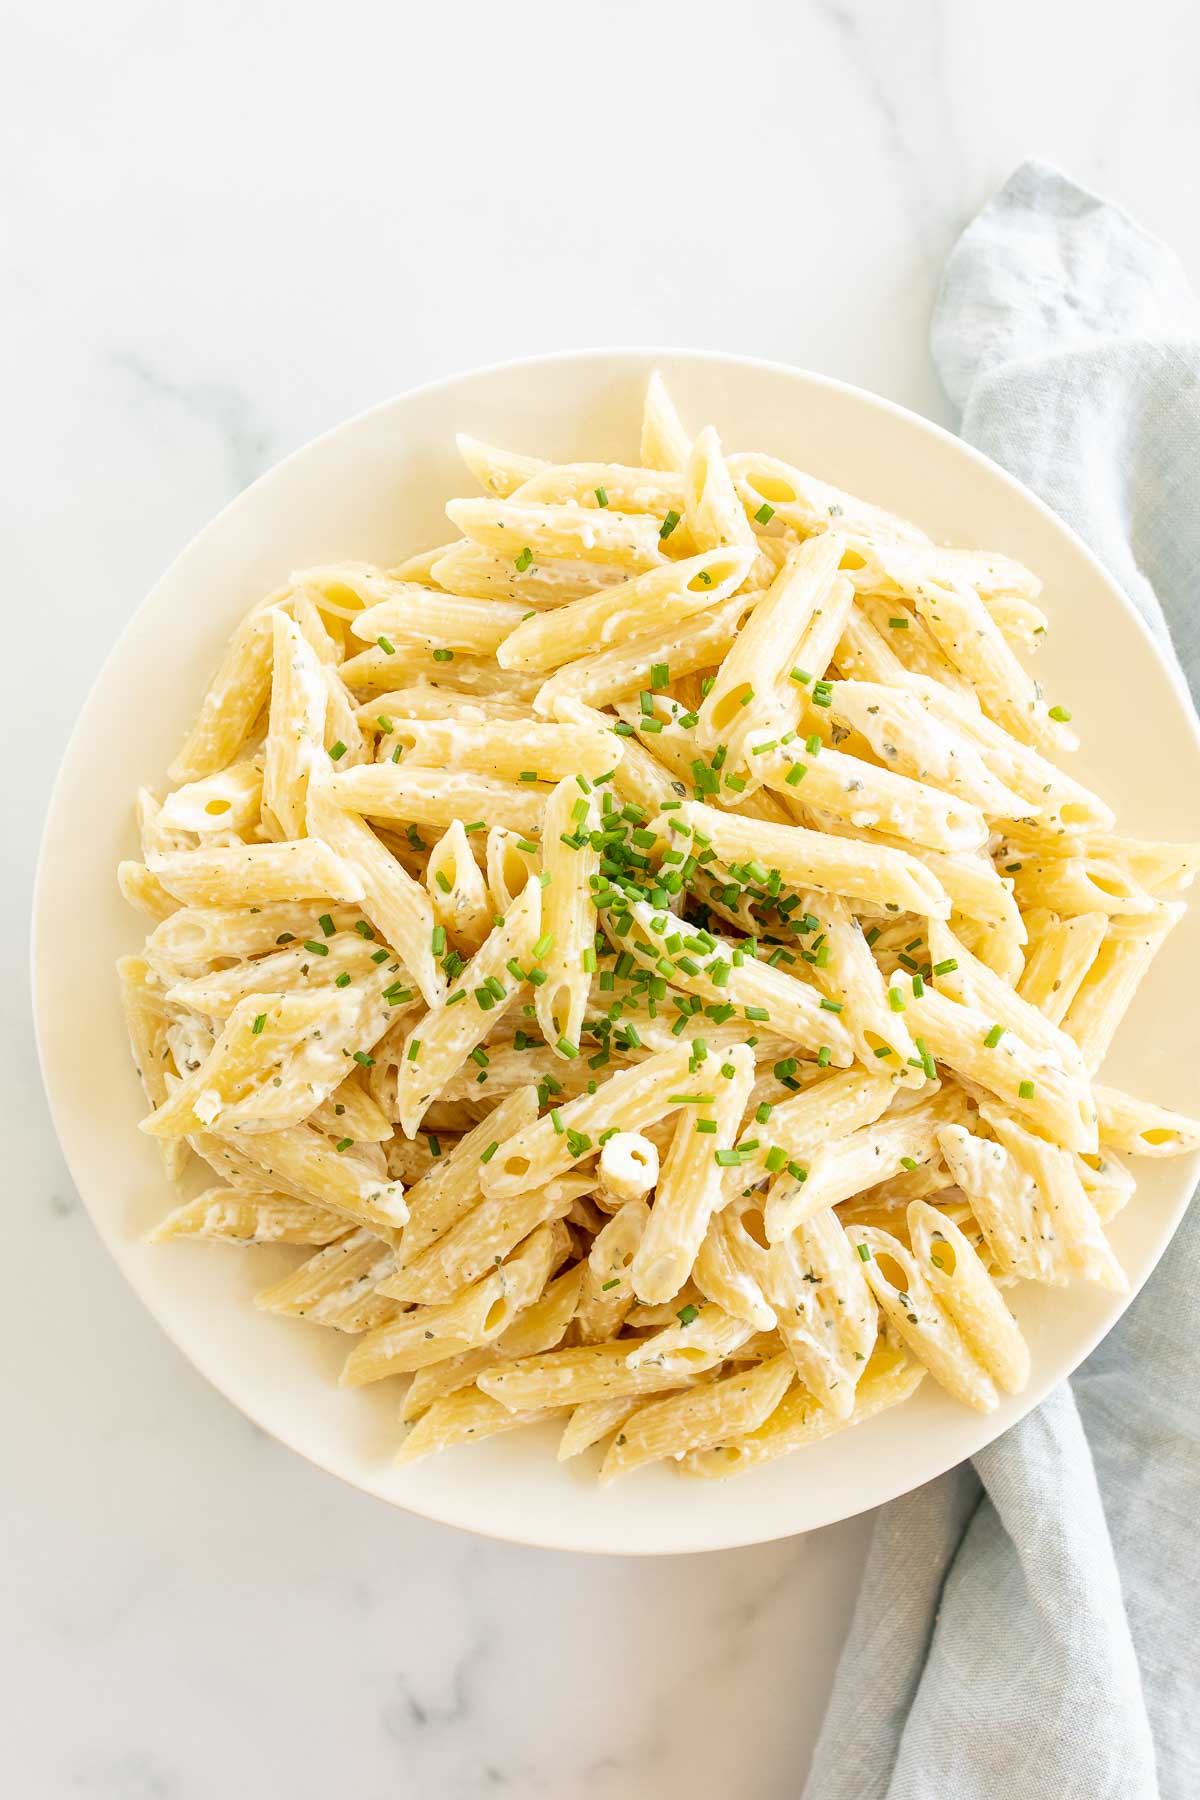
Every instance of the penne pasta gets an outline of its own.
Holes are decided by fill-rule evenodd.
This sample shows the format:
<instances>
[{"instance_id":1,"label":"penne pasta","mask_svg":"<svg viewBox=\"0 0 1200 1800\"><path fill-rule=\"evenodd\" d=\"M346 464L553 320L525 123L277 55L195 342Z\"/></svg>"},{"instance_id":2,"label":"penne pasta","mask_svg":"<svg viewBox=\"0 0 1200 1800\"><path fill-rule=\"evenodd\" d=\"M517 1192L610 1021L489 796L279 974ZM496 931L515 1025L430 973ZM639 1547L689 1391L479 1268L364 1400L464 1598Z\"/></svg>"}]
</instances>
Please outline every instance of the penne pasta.
<instances>
[{"instance_id":1,"label":"penne pasta","mask_svg":"<svg viewBox=\"0 0 1200 1800\"><path fill-rule=\"evenodd\" d=\"M1105 1229L1137 1192L1126 1158L1200 1151L1200 1121L1094 1080L1200 866L1200 845L1125 836L1106 800L1058 765L1076 746L1068 711L1045 696L1029 665L1053 624L1036 575L1003 553L933 543L923 528L767 452L725 448L712 421L686 429L658 373L645 391L639 467L579 450L560 463L464 435L457 444L474 497L448 499L455 539L376 563L346 559L299 570L251 607L236 628L165 785L139 787L117 884L145 921L143 948L119 962L121 1002L146 1100L142 1125L175 1183L196 1156L212 1176L171 1197L148 1241L301 1246L299 1263L257 1295L262 1310L355 1336L341 1380L348 1389L402 1375L398 1461L553 1419L563 1461L599 1444L602 1482L664 1460L704 1480L757 1467L903 1402L929 1372L950 1397L987 1412L1027 1384L1031 1358L1005 1293L1015 1284L1128 1286Z\"/></svg>"}]
</instances>

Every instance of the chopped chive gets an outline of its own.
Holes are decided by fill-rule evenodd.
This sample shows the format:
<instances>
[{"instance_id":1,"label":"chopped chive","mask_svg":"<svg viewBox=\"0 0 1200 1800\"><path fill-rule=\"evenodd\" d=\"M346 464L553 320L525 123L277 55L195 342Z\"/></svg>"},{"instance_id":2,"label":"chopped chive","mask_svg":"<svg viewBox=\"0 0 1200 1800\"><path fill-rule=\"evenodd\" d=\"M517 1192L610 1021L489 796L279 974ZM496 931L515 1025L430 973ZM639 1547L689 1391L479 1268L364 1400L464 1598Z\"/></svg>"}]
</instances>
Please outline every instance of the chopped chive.
<instances>
[{"instance_id":1,"label":"chopped chive","mask_svg":"<svg viewBox=\"0 0 1200 1800\"><path fill-rule=\"evenodd\" d=\"M609 504L607 493L603 486L599 486L594 490L598 506L601 508L607 508Z\"/></svg>"},{"instance_id":2,"label":"chopped chive","mask_svg":"<svg viewBox=\"0 0 1200 1800\"><path fill-rule=\"evenodd\" d=\"M375 936L374 928L364 919L355 920L354 930L366 940L373 940Z\"/></svg>"},{"instance_id":3,"label":"chopped chive","mask_svg":"<svg viewBox=\"0 0 1200 1800\"><path fill-rule=\"evenodd\" d=\"M609 1280L601 1284L601 1291L606 1292L620 1285L620 1277L614 1277Z\"/></svg>"},{"instance_id":4,"label":"chopped chive","mask_svg":"<svg viewBox=\"0 0 1200 1800\"><path fill-rule=\"evenodd\" d=\"M712 1135L717 1133L717 1122L713 1119L701 1119L697 1121L695 1129L697 1133Z\"/></svg>"},{"instance_id":5,"label":"chopped chive","mask_svg":"<svg viewBox=\"0 0 1200 1800\"><path fill-rule=\"evenodd\" d=\"M763 1102L758 1105L755 1114L755 1119L757 1123L764 1124L769 1121L774 1107L769 1103Z\"/></svg>"},{"instance_id":6,"label":"chopped chive","mask_svg":"<svg viewBox=\"0 0 1200 1800\"><path fill-rule=\"evenodd\" d=\"M819 1003L821 1009L835 1013L840 1013L843 1009L843 1003L834 1001L823 997Z\"/></svg>"},{"instance_id":7,"label":"chopped chive","mask_svg":"<svg viewBox=\"0 0 1200 1800\"><path fill-rule=\"evenodd\" d=\"M537 960L543 959L554 944L554 933L547 932L538 938L532 948L532 955Z\"/></svg>"},{"instance_id":8,"label":"chopped chive","mask_svg":"<svg viewBox=\"0 0 1200 1800\"><path fill-rule=\"evenodd\" d=\"M860 1243L857 1247L859 1258L864 1262L871 1260L871 1252L869 1246L864 1243Z\"/></svg>"},{"instance_id":9,"label":"chopped chive","mask_svg":"<svg viewBox=\"0 0 1200 1800\"><path fill-rule=\"evenodd\" d=\"M410 1062L415 1063L419 1058L421 1046L421 1040L413 1038L410 1042L406 1054L406 1059Z\"/></svg>"},{"instance_id":10,"label":"chopped chive","mask_svg":"<svg viewBox=\"0 0 1200 1800\"><path fill-rule=\"evenodd\" d=\"M677 1312L677 1317L683 1326L690 1326L699 1315L699 1309L696 1305L689 1303Z\"/></svg>"},{"instance_id":11,"label":"chopped chive","mask_svg":"<svg viewBox=\"0 0 1200 1800\"><path fill-rule=\"evenodd\" d=\"M515 560L515 566L517 571L522 573L529 568L533 560L533 554L530 546L525 546Z\"/></svg>"},{"instance_id":12,"label":"chopped chive","mask_svg":"<svg viewBox=\"0 0 1200 1800\"><path fill-rule=\"evenodd\" d=\"M344 972L335 979L335 987L343 988L349 985L352 978L348 973Z\"/></svg>"},{"instance_id":13,"label":"chopped chive","mask_svg":"<svg viewBox=\"0 0 1200 1800\"><path fill-rule=\"evenodd\" d=\"M928 1080L936 1079L936 1064L923 1038L917 1037L914 1041L920 1060L921 1066Z\"/></svg>"},{"instance_id":14,"label":"chopped chive","mask_svg":"<svg viewBox=\"0 0 1200 1800\"><path fill-rule=\"evenodd\" d=\"M443 870L438 870L435 874L435 880L438 887L443 893L449 894L453 886Z\"/></svg>"},{"instance_id":15,"label":"chopped chive","mask_svg":"<svg viewBox=\"0 0 1200 1800\"><path fill-rule=\"evenodd\" d=\"M398 764L401 760L403 753L403 745L399 743L392 750L391 760L394 764Z\"/></svg>"},{"instance_id":16,"label":"chopped chive","mask_svg":"<svg viewBox=\"0 0 1200 1800\"><path fill-rule=\"evenodd\" d=\"M434 648L432 654L434 662L442 663L454 660L454 651L445 647Z\"/></svg>"},{"instance_id":17,"label":"chopped chive","mask_svg":"<svg viewBox=\"0 0 1200 1800\"><path fill-rule=\"evenodd\" d=\"M755 522L766 525L774 515L774 509L768 502L764 502L754 515Z\"/></svg>"},{"instance_id":18,"label":"chopped chive","mask_svg":"<svg viewBox=\"0 0 1200 1800\"><path fill-rule=\"evenodd\" d=\"M680 522L680 515L675 509L668 509L659 532L660 541L668 538Z\"/></svg>"},{"instance_id":19,"label":"chopped chive","mask_svg":"<svg viewBox=\"0 0 1200 1800\"><path fill-rule=\"evenodd\" d=\"M319 917L318 922L324 936L329 937L334 935L335 929L334 922L329 914L325 913Z\"/></svg>"},{"instance_id":20,"label":"chopped chive","mask_svg":"<svg viewBox=\"0 0 1200 1800\"><path fill-rule=\"evenodd\" d=\"M717 1166L724 1167L735 1167L740 1165L741 1158L737 1149L718 1149L714 1154L714 1160Z\"/></svg>"},{"instance_id":21,"label":"chopped chive","mask_svg":"<svg viewBox=\"0 0 1200 1800\"><path fill-rule=\"evenodd\" d=\"M807 772L807 766L797 760L791 766L785 778L786 784L796 786L803 779Z\"/></svg>"},{"instance_id":22,"label":"chopped chive","mask_svg":"<svg viewBox=\"0 0 1200 1800\"><path fill-rule=\"evenodd\" d=\"M1035 1084L1031 1081L1026 1080L1019 1083L1019 1099L1026 1100L1033 1099L1035 1091Z\"/></svg>"},{"instance_id":23,"label":"chopped chive","mask_svg":"<svg viewBox=\"0 0 1200 1800\"><path fill-rule=\"evenodd\" d=\"M932 973L936 978L958 969L957 959L953 958L948 958L932 966Z\"/></svg>"},{"instance_id":24,"label":"chopped chive","mask_svg":"<svg viewBox=\"0 0 1200 1800\"><path fill-rule=\"evenodd\" d=\"M831 1048L825 1044L819 1047L817 1058L817 1063L820 1068L828 1067L831 1059Z\"/></svg>"},{"instance_id":25,"label":"chopped chive","mask_svg":"<svg viewBox=\"0 0 1200 1800\"><path fill-rule=\"evenodd\" d=\"M1071 712L1060 705L1055 705L1049 709L1049 716L1052 720L1063 723L1068 722L1071 718Z\"/></svg>"},{"instance_id":26,"label":"chopped chive","mask_svg":"<svg viewBox=\"0 0 1200 1800\"><path fill-rule=\"evenodd\" d=\"M789 1159L786 1150L776 1144L769 1149L764 1160L767 1171L773 1174L779 1172L785 1168Z\"/></svg>"},{"instance_id":27,"label":"chopped chive","mask_svg":"<svg viewBox=\"0 0 1200 1800\"><path fill-rule=\"evenodd\" d=\"M999 1024L994 1024L986 1035L984 1041L985 1047L994 1048L999 1045L1005 1028Z\"/></svg>"},{"instance_id":28,"label":"chopped chive","mask_svg":"<svg viewBox=\"0 0 1200 1800\"><path fill-rule=\"evenodd\" d=\"M790 679L802 685L806 685L812 682L813 678L812 674L797 667L793 667L790 672Z\"/></svg>"},{"instance_id":29,"label":"chopped chive","mask_svg":"<svg viewBox=\"0 0 1200 1800\"><path fill-rule=\"evenodd\" d=\"M908 617L893 617L888 620L889 629L908 629L910 624Z\"/></svg>"},{"instance_id":30,"label":"chopped chive","mask_svg":"<svg viewBox=\"0 0 1200 1800\"><path fill-rule=\"evenodd\" d=\"M256 1016L253 1022L252 1029L252 1035L257 1035L261 1034L265 1026L267 1015L265 1012Z\"/></svg>"},{"instance_id":31,"label":"chopped chive","mask_svg":"<svg viewBox=\"0 0 1200 1800\"><path fill-rule=\"evenodd\" d=\"M395 647L390 640L381 635L377 640L377 646L390 656L395 654Z\"/></svg>"},{"instance_id":32,"label":"chopped chive","mask_svg":"<svg viewBox=\"0 0 1200 1800\"><path fill-rule=\"evenodd\" d=\"M891 1011L895 1013L903 1012L905 1009L905 1004L898 990L894 988L889 988L888 993L889 1006Z\"/></svg>"},{"instance_id":33,"label":"chopped chive","mask_svg":"<svg viewBox=\"0 0 1200 1800\"><path fill-rule=\"evenodd\" d=\"M326 944L313 940L305 940L302 947L314 954L322 956L327 956L329 952Z\"/></svg>"},{"instance_id":34,"label":"chopped chive","mask_svg":"<svg viewBox=\"0 0 1200 1800\"><path fill-rule=\"evenodd\" d=\"M566 1129L562 1121L561 1114L557 1108L552 1108L550 1112L550 1116L555 1133L559 1135L563 1135Z\"/></svg>"},{"instance_id":35,"label":"chopped chive","mask_svg":"<svg viewBox=\"0 0 1200 1800\"><path fill-rule=\"evenodd\" d=\"M918 1162L914 1158L907 1156L903 1156L900 1160L903 1168L910 1172L914 1171L919 1167Z\"/></svg>"},{"instance_id":36,"label":"chopped chive","mask_svg":"<svg viewBox=\"0 0 1200 1800\"><path fill-rule=\"evenodd\" d=\"M330 747L329 754L332 760L336 762L346 753L347 747L344 742L339 739L334 745Z\"/></svg>"},{"instance_id":37,"label":"chopped chive","mask_svg":"<svg viewBox=\"0 0 1200 1800\"><path fill-rule=\"evenodd\" d=\"M493 1140L481 1154L479 1159L481 1163L485 1164L489 1162L495 1154L499 1147L499 1140Z\"/></svg>"},{"instance_id":38,"label":"chopped chive","mask_svg":"<svg viewBox=\"0 0 1200 1800\"><path fill-rule=\"evenodd\" d=\"M375 1059L365 1052L359 1051L353 1052L353 1058L360 1066L368 1068L375 1066Z\"/></svg>"},{"instance_id":39,"label":"chopped chive","mask_svg":"<svg viewBox=\"0 0 1200 1800\"><path fill-rule=\"evenodd\" d=\"M344 1138L335 1143L335 1150L339 1153L343 1153L353 1145L353 1139L349 1138Z\"/></svg>"}]
</instances>

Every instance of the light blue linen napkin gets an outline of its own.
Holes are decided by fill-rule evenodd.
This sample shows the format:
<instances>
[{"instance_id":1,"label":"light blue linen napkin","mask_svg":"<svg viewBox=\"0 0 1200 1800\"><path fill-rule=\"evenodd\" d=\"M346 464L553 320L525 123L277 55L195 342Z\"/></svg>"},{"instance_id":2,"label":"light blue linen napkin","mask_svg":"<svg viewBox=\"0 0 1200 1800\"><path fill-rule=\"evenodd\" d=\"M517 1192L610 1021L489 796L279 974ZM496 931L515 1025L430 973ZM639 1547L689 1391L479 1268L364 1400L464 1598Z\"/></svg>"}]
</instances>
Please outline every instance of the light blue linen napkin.
<instances>
[{"instance_id":1,"label":"light blue linen napkin","mask_svg":"<svg viewBox=\"0 0 1200 1800\"><path fill-rule=\"evenodd\" d=\"M1140 1297L1072 1381L981 1455L878 1514L861 1594L803 1800L1168 1800L1200 1797L1200 1318L1200 1209L1193 1210ZM1170 638L1195 698L1200 686L1200 310L1174 255L1115 208L1039 162L1022 166L961 237L946 268L932 326L932 351L949 394L962 411L962 435L1037 491L1100 555L1162 642Z\"/></svg>"}]
</instances>

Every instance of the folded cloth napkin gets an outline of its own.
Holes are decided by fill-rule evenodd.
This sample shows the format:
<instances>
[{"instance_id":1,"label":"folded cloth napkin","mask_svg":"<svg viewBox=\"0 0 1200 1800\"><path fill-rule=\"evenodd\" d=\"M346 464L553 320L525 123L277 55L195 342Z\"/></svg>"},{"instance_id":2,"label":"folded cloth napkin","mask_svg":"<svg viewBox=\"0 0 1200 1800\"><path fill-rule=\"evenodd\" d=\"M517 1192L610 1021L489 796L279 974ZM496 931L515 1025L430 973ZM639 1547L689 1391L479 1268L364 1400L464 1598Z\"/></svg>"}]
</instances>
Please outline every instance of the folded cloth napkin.
<instances>
[{"instance_id":1,"label":"folded cloth napkin","mask_svg":"<svg viewBox=\"0 0 1200 1800\"><path fill-rule=\"evenodd\" d=\"M1200 1508L1200 1208L1194 1208L1139 1298L1071 1382L969 1463L880 1511L861 1593L803 1800L1165 1800L1200 1797L1200 1584L1193 1523ZM933 318L932 351L949 394L962 411L962 434L1037 492L1098 554L1166 648L1171 644L1194 696L1200 691L1200 309L1173 254L1114 207L1037 162L1020 168L965 232L950 257Z\"/></svg>"}]
</instances>

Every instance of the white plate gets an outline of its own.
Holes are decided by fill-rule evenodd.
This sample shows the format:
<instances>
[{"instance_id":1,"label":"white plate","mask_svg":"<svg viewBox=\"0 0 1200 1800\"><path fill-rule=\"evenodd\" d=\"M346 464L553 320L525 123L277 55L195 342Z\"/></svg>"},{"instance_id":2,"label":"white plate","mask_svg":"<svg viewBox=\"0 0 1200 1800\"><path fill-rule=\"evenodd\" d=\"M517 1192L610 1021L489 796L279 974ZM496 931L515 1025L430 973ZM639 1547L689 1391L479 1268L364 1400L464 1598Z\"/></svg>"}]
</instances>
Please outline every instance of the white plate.
<instances>
[{"instance_id":1,"label":"white plate","mask_svg":"<svg viewBox=\"0 0 1200 1800\"><path fill-rule=\"evenodd\" d=\"M141 1235L171 1204L153 1144L135 1130L145 1105L129 1059L111 964L140 945L144 923L120 902L113 873L119 857L136 853L131 800L136 785L160 783L225 638L246 606L302 565L353 557L385 563L451 537L441 509L447 497L473 488L453 449L456 429L554 459L636 458L641 396L650 370L661 366L688 423L714 422L728 446L768 450L921 523L938 539L1010 552L1043 575L1052 628L1039 671L1050 696L1071 706L1085 746L1073 765L1117 806L1123 826L1143 836L1200 838L1200 739L1188 699L1129 605L1078 540L1019 484L941 429L860 390L785 367L720 355L602 351L507 364L438 383L379 406L296 453L231 504L181 555L135 615L101 672L66 752L47 819L35 903L35 1000L42 1064L59 1135L79 1191L119 1266L166 1332L215 1385L258 1424L314 1462L368 1492L427 1517L521 1543L612 1553L682 1552L760 1542L838 1521L923 1483L992 1440L1078 1365L1118 1316L1124 1303L1097 1290L1016 1289L1014 1305L1032 1346L1031 1386L987 1418L959 1406L928 1381L910 1403L772 1466L725 1483L684 1483L660 1466L602 1490L594 1483L594 1452L563 1467L554 1461L555 1430L524 1431L397 1470L390 1460L399 1438L393 1382L348 1394L334 1385L347 1339L257 1312L250 1296L294 1259L288 1252L179 1244L146 1248ZM1193 1113L1200 1110L1200 909L1174 932L1139 996L1105 1074L1139 1092ZM1197 1158L1139 1164L1140 1192L1110 1233L1135 1290L1163 1252L1197 1179Z\"/></svg>"}]
</instances>

